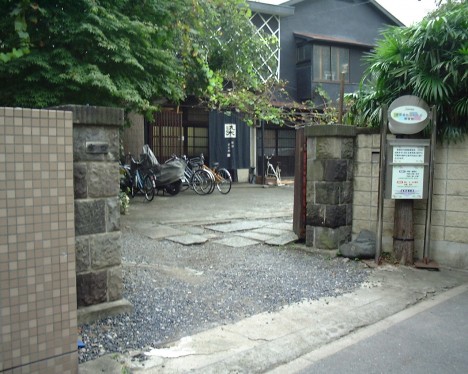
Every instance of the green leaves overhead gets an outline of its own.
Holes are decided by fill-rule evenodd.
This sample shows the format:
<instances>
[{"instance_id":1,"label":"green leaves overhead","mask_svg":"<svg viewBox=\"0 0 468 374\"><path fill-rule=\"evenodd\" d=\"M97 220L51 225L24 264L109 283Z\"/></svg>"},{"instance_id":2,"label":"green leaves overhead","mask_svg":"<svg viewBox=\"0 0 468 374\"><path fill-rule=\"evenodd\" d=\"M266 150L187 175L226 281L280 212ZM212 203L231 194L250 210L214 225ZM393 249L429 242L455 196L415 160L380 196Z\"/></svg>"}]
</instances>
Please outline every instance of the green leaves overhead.
<instances>
[{"instance_id":1,"label":"green leaves overhead","mask_svg":"<svg viewBox=\"0 0 468 374\"><path fill-rule=\"evenodd\" d=\"M442 6L419 23L407 28L391 27L383 32L383 37L378 43L374 52L368 55L367 60L369 67L361 84L361 89L357 94L347 96L354 103L349 116L354 122L374 126L379 126L378 107L382 104L389 104L398 97L407 94L419 96L430 105L436 105L439 125L438 139L450 141L459 139L468 133L468 13L468 4L464 1L459 2L453 1Z\"/></svg>"},{"instance_id":2,"label":"green leaves overhead","mask_svg":"<svg viewBox=\"0 0 468 374\"><path fill-rule=\"evenodd\" d=\"M256 69L263 67L261 56L266 42L258 37L249 19L251 11L244 0L66 0L42 1L37 4L30 0L8 0L0 16L0 78L2 85L0 92L0 105L35 107L44 107L68 103L79 104L120 106L145 113L157 110L155 102L164 99L177 103L190 95L196 96L212 107L231 110L235 108L248 110L253 98L267 111L268 105L260 99L271 86L260 81Z\"/></svg>"}]
</instances>

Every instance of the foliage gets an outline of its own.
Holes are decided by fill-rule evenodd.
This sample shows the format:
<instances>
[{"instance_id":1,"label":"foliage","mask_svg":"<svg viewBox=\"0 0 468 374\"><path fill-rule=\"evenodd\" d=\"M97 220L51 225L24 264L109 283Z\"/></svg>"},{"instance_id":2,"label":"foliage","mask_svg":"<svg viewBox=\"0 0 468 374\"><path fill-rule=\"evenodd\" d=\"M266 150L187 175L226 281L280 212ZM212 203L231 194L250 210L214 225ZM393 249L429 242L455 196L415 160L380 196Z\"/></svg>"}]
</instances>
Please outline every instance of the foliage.
<instances>
[{"instance_id":1,"label":"foliage","mask_svg":"<svg viewBox=\"0 0 468 374\"><path fill-rule=\"evenodd\" d=\"M274 39L264 36L259 38L256 27L250 22L251 12L245 0L213 0L209 1L194 1L194 7L193 12L198 15L186 25L188 32L182 36L184 58L187 80L187 87L188 93L199 98L211 108L226 111L234 110L246 114L246 122L251 125L256 118L275 123L279 121L281 110L273 106L271 102L276 91L281 89L282 84L274 79L264 82L259 78L266 75L264 69L275 69L266 65L262 56L269 54L268 43L275 43Z\"/></svg>"},{"instance_id":2,"label":"foliage","mask_svg":"<svg viewBox=\"0 0 468 374\"><path fill-rule=\"evenodd\" d=\"M147 114L157 109L156 101L167 100L177 103L191 95L198 97L212 108L243 111L250 116L274 121L279 112L268 101L275 89L276 82L261 82L257 69L269 69L260 58L266 47L250 20L250 9L244 0L74 0L41 1L38 6L30 0L8 0L0 18L0 76L2 84L0 104L9 106L46 107L63 104L119 106ZM26 48L20 52L19 46Z\"/></svg>"},{"instance_id":3,"label":"foliage","mask_svg":"<svg viewBox=\"0 0 468 374\"><path fill-rule=\"evenodd\" d=\"M29 53L30 42L29 38L29 34L27 30L26 13L28 8L32 8L36 12L38 8L36 4L32 4L27 0L22 0L14 5L9 14L12 19L13 17L13 24L9 21L5 23L5 18L0 19L0 30L8 30L10 37L8 38L11 45L11 51L4 52L0 52L0 62L4 63L21 57ZM29 23L35 23L38 19L33 15L29 17ZM4 50L5 41L0 40L0 50ZM14 31L13 33L10 29L13 25Z\"/></svg>"},{"instance_id":4,"label":"foliage","mask_svg":"<svg viewBox=\"0 0 468 374\"><path fill-rule=\"evenodd\" d=\"M165 96L173 98L182 97L178 76L180 72L175 55L171 49L174 32L172 23L174 11L180 9L180 1L162 2L145 2L101 0L72 0L42 1L36 13L36 23L29 28L31 50L29 54L4 64L0 64L0 76L4 84L0 93L0 102L4 105L16 105L34 107L44 107L65 103L99 105L118 105L142 111L152 108L150 99ZM9 48L10 39L6 38L5 48ZM7 5L14 8L14 3L10 0ZM28 9L26 17L33 11Z\"/></svg>"},{"instance_id":5,"label":"foliage","mask_svg":"<svg viewBox=\"0 0 468 374\"><path fill-rule=\"evenodd\" d=\"M121 191L120 190L119 195L120 213L124 215L129 213L128 212L128 211L130 203L130 199L127 192Z\"/></svg>"},{"instance_id":6,"label":"foliage","mask_svg":"<svg viewBox=\"0 0 468 374\"><path fill-rule=\"evenodd\" d=\"M389 104L398 97L406 94L418 96L424 100L431 106L436 105L438 117L438 138L447 141L460 140L468 131L468 3L463 2L452 2L442 5L419 23L406 28L390 27L382 33L383 37L378 43L375 51L367 56L368 67L359 92L346 96L352 104L348 117L349 122L369 126L379 126L380 104Z\"/></svg>"},{"instance_id":7,"label":"foliage","mask_svg":"<svg viewBox=\"0 0 468 374\"><path fill-rule=\"evenodd\" d=\"M325 89L321 85L317 85L314 91L314 100L309 100L299 104L299 103L288 101L288 108L282 108L283 113L280 116L281 121L285 124L296 128L317 125L326 125L337 124L339 115L337 107ZM318 102L320 100L320 105Z\"/></svg>"}]
</instances>

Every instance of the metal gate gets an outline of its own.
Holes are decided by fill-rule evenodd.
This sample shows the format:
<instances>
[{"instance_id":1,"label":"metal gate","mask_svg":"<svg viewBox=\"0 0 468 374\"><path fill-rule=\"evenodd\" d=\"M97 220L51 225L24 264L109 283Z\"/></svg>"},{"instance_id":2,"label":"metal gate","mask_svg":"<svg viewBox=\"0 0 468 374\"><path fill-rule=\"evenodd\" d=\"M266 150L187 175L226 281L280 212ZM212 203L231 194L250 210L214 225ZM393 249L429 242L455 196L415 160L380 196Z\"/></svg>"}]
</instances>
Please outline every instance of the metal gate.
<instances>
[{"instance_id":1,"label":"metal gate","mask_svg":"<svg viewBox=\"0 0 468 374\"><path fill-rule=\"evenodd\" d=\"M149 140L150 146L159 162L163 162L170 158L174 154L180 156L183 152L183 139L182 116L182 112L175 111L171 110L172 111L163 111L155 114L154 121L149 127Z\"/></svg>"}]
</instances>

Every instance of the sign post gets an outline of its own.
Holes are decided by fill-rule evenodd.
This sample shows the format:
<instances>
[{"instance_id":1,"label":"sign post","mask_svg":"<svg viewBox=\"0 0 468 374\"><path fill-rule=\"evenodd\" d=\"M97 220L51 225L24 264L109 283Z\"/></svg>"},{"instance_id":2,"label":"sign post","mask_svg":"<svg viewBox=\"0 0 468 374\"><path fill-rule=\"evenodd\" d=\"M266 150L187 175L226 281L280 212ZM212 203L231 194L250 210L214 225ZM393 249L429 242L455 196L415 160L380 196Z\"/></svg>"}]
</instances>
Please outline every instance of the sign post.
<instances>
[{"instance_id":1,"label":"sign post","mask_svg":"<svg viewBox=\"0 0 468 374\"><path fill-rule=\"evenodd\" d=\"M413 264L414 245L412 211L414 199L428 199L426 215L424 258L427 258L430 232L430 224L432 204L432 186L435 143L435 108L430 109L424 101L414 96L403 96L393 101L387 112L386 107L382 106L382 115L380 153L381 151L379 190L376 264L380 262L382 247L383 204L384 198L395 200L394 250L400 263L405 264ZM405 139L399 138L387 140L387 126L391 133L398 135L410 135L420 133L427 125L432 121L432 134L431 139Z\"/></svg>"}]
</instances>

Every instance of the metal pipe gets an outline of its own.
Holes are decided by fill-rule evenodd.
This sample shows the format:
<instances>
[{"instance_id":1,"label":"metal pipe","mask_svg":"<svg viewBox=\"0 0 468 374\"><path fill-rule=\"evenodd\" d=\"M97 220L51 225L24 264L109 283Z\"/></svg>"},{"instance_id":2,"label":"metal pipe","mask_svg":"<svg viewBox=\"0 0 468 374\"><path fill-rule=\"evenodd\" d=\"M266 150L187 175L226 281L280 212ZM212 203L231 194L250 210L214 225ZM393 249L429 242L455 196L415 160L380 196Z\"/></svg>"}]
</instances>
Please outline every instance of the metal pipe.
<instances>
[{"instance_id":1,"label":"metal pipe","mask_svg":"<svg viewBox=\"0 0 468 374\"><path fill-rule=\"evenodd\" d=\"M379 177L378 200L378 210L377 237L376 248L375 263L379 265L382 249L383 214L384 196L384 190L386 170L386 143L387 125L388 127L387 118L387 105L381 105L381 122L380 145L380 160Z\"/></svg>"},{"instance_id":2,"label":"metal pipe","mask_svg":"<svg viewBox=\"0 0 468 374\"><path fill-rule=\"evenodd\" d=\"M430 242L431 222L432 212L433 190L433 183L435 163L436 132L437 127L436 112L436 108L434 105L431 110L432 131L431 138L430 152L429 173L428 198L426 212L425 233L423 255L423 259L426 263L428 260L428 256L430 248Z\"/></svg>"},{"instance_id":3,"label":"metal pipe","mask_svg":"<svg viewBox=\"0 0 468 374\"><path fill-rule=\"evenodd\" d=\"M261 173L262 185L266 184L265 183L265 177L264 158L265 154L264 145L264 122L265 121L261 120L261 163L260 161L261 167Z\"/></svg>"}]
</instances>

